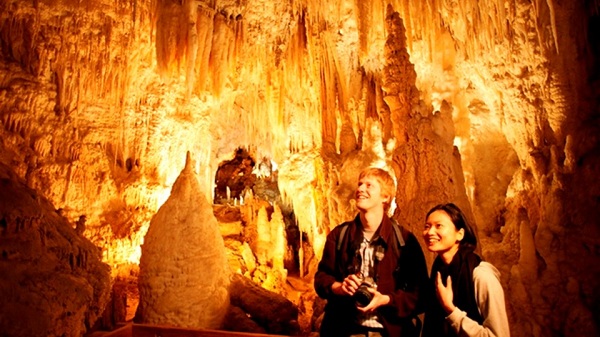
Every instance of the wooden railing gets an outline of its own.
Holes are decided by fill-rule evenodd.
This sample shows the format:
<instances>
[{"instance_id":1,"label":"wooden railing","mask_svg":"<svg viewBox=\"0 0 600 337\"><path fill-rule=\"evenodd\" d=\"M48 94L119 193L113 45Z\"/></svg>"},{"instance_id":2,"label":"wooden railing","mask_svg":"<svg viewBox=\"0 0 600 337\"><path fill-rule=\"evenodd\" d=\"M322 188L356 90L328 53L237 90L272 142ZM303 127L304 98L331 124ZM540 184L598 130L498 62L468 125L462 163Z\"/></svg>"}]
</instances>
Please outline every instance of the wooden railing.
<instances>
[{"instance_id":1,"label":"wooden railing","mask_svg":"<svg viewBox=\"0 0 600 337\"><path fill-rule=\"evenodd\" d=\"M212 330L203 330L182 328L144 324L129 323L115 330L102 335L102 337L265 337L282 336L280 335L273 335L250 333Z\"/></svg>"}]
</instances>

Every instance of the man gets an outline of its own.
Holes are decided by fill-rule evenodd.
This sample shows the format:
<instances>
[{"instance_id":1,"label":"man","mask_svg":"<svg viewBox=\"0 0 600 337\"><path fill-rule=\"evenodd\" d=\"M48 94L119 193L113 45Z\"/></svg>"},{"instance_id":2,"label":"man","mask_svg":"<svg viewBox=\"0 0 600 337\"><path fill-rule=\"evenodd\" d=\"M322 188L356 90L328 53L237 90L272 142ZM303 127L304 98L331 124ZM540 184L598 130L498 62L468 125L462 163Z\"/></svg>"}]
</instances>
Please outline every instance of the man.
<instances>
[{"instance_id":1,"label":"man","mask_svg":"<svg viewBox=\"0 0 600 337\"><path fill-rule=\"evenodd\" d=\"M324 337L374 336L405 337L419 336L420 324L415 325L420 289L426 287L428 280L426 262L421 248L415 236L394 223L386 214L395 194L394 180L387 171L377 168L368 168L359 175L358 187L355 193L356 203L359 213L354 220L343 223L332 230L327 237L323 253L314 282L317 294L327 300L320 335Z\"/></svg>"}]
</instances>

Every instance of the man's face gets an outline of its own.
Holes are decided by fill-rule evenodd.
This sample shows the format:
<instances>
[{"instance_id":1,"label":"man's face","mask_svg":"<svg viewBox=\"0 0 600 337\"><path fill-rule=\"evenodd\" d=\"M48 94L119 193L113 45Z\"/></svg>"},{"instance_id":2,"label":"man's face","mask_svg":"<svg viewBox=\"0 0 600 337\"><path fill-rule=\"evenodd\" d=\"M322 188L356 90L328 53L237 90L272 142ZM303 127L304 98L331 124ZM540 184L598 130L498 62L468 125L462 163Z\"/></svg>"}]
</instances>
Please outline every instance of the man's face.
<instances>
[{"instance_id":1,"label":"man's face","mask_svg":"<svg viewBox=\"0 0 600 337\"><path fill-rule=\"evenodd\" d=\"M356 202L357 208L361 211L365 211L378 208L379 207L384 208L384 203L388 201L389 197L387 196L383 196L381 186L378 180L374 177L366 176L359 180L357 189L355 193Z\"/></svg>"}]
</instances>

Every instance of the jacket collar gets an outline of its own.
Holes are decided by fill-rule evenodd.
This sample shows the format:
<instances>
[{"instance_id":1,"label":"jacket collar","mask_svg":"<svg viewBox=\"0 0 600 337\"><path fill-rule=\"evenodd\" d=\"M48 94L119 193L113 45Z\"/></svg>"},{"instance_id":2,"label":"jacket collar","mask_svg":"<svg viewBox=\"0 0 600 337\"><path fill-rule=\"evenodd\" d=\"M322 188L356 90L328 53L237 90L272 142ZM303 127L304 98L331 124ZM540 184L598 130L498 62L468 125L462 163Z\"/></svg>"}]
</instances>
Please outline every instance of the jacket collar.
<instances>
[{"instance_id":1,"label":"jacket collar","mask_svg":"<svg viewBox=\"0 0 600 337\"><path fill-rule=\"evenodd\" d=\"M375 232L375 236L379 236L384 242L387 249L391 241L393 232L392 223L390 219L387 215L384 215L381 223L379 227ZM350 239L352 243L359 246L362 241L363 237L363 227L360 218L360 214L358 214L353 221L355 225L350 232Z\"/></svg>"}]
</instances>

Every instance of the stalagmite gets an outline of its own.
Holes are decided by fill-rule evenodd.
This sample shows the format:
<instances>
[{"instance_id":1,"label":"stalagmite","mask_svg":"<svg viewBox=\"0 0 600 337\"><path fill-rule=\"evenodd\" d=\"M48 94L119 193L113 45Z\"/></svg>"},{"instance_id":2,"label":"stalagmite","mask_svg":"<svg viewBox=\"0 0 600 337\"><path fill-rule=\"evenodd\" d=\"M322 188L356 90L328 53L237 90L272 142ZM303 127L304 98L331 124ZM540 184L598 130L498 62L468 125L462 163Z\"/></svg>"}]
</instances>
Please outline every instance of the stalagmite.
<instances>
[{"instance_id":1,"label":"stalagmite","mask_svg":"<svg viewBox=\"0 0 600 337\"><path fill-rule=\"evenodd\" d=\"M272 237L271 246L272 246L271 253L271 257L273 269L280 272L280 273L285 274L284 265L284 259L286 243L285 234L285 225L281 211L279 207L275 204L273 213L271 216L270 226L271 228L271 239Z\"/></svg>"},{"instance_id":2,"label":"stalagmite","mask_svg":"<svg viewBox=\"0 0 600 337\"><path fill-rule=\"evenodd\" d=\"M272 238L271 224L268 218L267 213L265 206L259 207L258 213L256 219L257 233L256 252L256 256L259 263L263 265L267 265L270 260L272 249L273 249L272 244L273 236Z\"/></svg>"},{"instance_id":3,"label":"stalagmite","mask_svg":"<svg viewBox=\"0 0 600 337\"><path fill-rule=\"evenodd\" d=\"M210 205L202 193L193 169L194 165L188 155L185 167L174 184L170 197L159 210L152 220L142 248L142 254L140 262L139 288L140 300L136 321L160 325L169 325L182 327L215 329L219 328L229 306L229 294L228 289L230 273L225 252L224 243Z\"/></svg>"}]
</instances>

